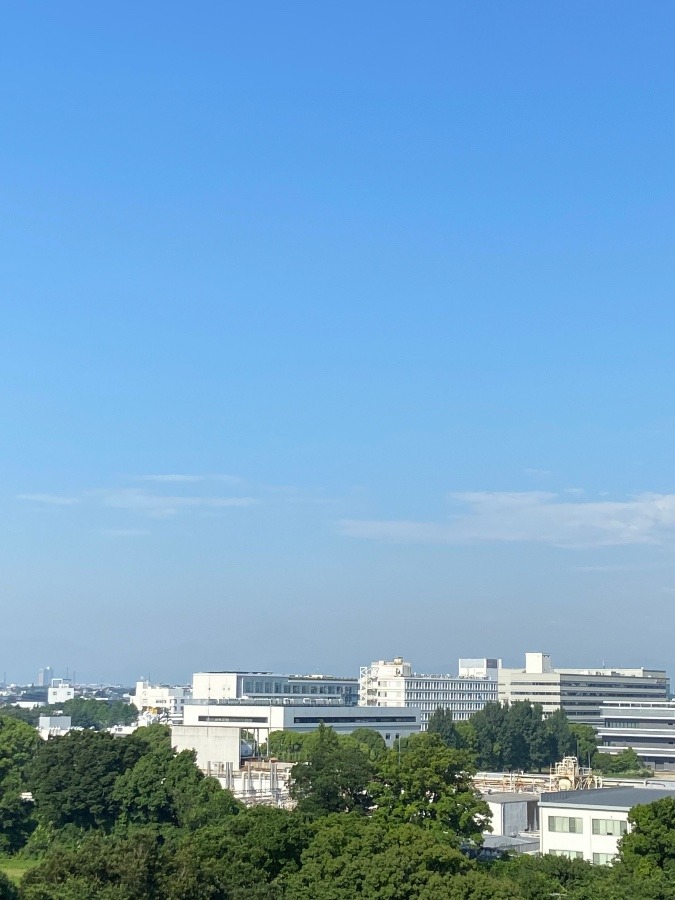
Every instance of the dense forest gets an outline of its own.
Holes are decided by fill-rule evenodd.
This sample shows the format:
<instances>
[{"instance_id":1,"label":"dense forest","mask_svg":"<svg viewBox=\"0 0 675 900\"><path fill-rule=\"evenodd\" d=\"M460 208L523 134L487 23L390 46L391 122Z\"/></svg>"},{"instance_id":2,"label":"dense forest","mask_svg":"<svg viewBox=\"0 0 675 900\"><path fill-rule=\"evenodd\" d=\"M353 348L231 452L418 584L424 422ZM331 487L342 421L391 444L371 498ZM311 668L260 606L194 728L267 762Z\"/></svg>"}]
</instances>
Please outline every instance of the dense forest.
<instances>
[{"instance_id":1,"label":"dense forest","mask_svg":"<svg viewBox=\"0 0 675 900\"><path fill-rule=\"evenodd\" d=\"M481 860L478 848L490 814L470 781L480 760L515 758L545 762L569 749L566 720L544 720L537 709L525 705L509 715L518 717L520 737L503 729L500 738L483 743L481 719L471 730L439 713L431 731L411 737L389 750L379 736L362 729L345 738L324 727L301 738L286 733L271 735L269 752L294 757L292 810L259 806L247 809L196 767L192 753L172 751L168 730L161 725L142 728L125 738L94 730L75 731L45 743L27 723L0 715L0 847L8 872L26 870L16 884L0 875L0 900L351 900L538 900L557 896L574 900L675 900L675 801L668 799L632 811L633 831L621 839L619 860L611 869L556 857ZM490 723L496 712L490 709L482 719Z\"/></svg>"}]
</instances>

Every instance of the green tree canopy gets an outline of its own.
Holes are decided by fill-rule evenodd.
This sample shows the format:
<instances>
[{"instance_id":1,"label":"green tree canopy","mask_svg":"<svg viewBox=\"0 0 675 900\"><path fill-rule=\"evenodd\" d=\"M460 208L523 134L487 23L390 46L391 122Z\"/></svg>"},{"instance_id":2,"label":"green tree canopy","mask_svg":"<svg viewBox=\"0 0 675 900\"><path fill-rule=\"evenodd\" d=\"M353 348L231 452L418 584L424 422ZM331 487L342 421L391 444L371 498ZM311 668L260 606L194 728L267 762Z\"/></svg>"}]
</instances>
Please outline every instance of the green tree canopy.
<instances>
[{"instance_id":1,"label":"green tree canopy","mask_svg":"<svg viewBox=\"0 0 675 900\"><path fill-rule=\"evenodd\" d=\"M91 731L73 731L65 735L41 743L27 773L31 791L35 799L37 813L42 821L59 828L69 823L84 828L111 827L116 819L117 804L113 796L116 778L135 764L142 754L139 743L128 738L114 737L108 733Z\"/></svg>"},{"instance_id":2,"label":"green tree canopy","mask_svg":"<svg viewBox=\"0 0 675 900\"><path fill-rule=\"evenodd\" d=\"M296 763L291 772L291 795L297 802L299 810L310 815L323 815L333 812L365 811L371 803L366 789L374 774L374 768L368 757L353 743L341 742L334 730L321 724L318 730L306 737L303 749L305 761Z\"/></svg>"},{"instance_id":3,"label":"green tree canopy","mask_svg":"<svg viewBox=\"0 0 675 900\"><path fill-rule=\"evenodd\" d=\"M428 732L410 736L399 753L398 748L390 750L378 766L378 772L371 788L376 817L399 823L408 823L439 829L459 837L479 839L482 832L489 824L489 809L474 789L471 778L475 771L472 758L467 752L448 748L438 734Z\"/></svg>"}]
</instances>

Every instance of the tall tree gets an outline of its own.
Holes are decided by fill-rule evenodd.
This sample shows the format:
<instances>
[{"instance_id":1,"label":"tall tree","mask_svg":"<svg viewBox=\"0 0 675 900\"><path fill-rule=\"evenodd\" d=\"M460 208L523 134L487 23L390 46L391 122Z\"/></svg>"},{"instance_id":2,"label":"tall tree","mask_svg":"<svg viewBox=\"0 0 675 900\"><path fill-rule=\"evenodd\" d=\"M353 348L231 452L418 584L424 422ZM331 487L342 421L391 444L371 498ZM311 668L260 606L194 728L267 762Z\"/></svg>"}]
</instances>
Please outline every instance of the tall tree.
<instances>
[{"instance_id":1,"label":"tall tree","mask_svg":"<svg viewBox=\"0 0 675 900\"><path fill-rule=\"evenodd\" d=\"M304 747L305 761L296 763L292 770L291 796L296 800L301 811L310 815L324 815L332 812L365 811L371 803L366 789L373 776L373 765L365 754L354 744L342 743L333 729L321 724L318 730L311 735L312 741L306 740Z\"/></svg>"},{"instance_id":2,"label":"tall tree","mask_svg":"<svg viewBox=\"0 0 675 900\"><path fill-rule=\"evenodd\" d=\"M69 823L85 828L111 827L117 815L117 804L114 798L114 788L117 777L135 764L141 754L140 744L125 738L114 737L108 733L91 731L73 731L64 736L42 742L28 771L30 788L34 796L38 815L43 821L59 828Z\"/></svg>"},{"instance_id":3,"label":"tall tree","mask_svg":"<svg viewBox=\"0 0 675 900\"><path fill-rule=\"evenodd\" d=\"M482 832L489 823L489 810L473 787L471 776L476 773L473 760L467 752L447 748L439 734L429 732L410 736L399 754L397 747L389 751L378 767L378 771L371 790L375 807L375 816L393 822L414 824L428 828L435 828L461 837L479 839Z\"/></svg>"},{"instance_id":4,"label":"tall tree","mask_svg":"<svg viewBox=\"0 0 675 900\"><path fill-rule=\"evenodd\" d=\"M437 733L449 748L460 749L462 741L453 720L452 711L438 706L429 719L427 730L430 733Z\"/></svg>"},{"instance_id":5,"label":"tall tree","mask_svg":"<svg viewBox=\"0 0 675 900\"><path fill-rule=\"evenodd\" d=\"M26 771L41 742L34 728L20 720L0 716L0 851L13 853L24 845L35 825L31 803L21 799L22 793L27 790Z\"/></svg>"}]
</instances>

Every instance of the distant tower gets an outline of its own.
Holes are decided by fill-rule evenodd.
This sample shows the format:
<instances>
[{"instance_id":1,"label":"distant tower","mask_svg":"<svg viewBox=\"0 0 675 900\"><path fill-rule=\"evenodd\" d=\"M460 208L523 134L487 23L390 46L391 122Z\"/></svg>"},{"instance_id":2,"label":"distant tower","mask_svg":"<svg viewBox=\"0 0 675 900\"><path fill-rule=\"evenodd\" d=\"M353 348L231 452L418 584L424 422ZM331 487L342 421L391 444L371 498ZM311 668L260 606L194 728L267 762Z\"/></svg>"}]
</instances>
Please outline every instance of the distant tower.
<instances>
[{"instance_id":1,"label":"distant tower","mask_svg":"<svg viewBox=\"0 0 675 900\"><path fill-rule=\"evenodd\" d=\"M48 666L39 670L38 676L37 685L41 687L46 687L50 686L52 678L54 677L54 672L53 668Z\"/></svg>"}]
</instances>

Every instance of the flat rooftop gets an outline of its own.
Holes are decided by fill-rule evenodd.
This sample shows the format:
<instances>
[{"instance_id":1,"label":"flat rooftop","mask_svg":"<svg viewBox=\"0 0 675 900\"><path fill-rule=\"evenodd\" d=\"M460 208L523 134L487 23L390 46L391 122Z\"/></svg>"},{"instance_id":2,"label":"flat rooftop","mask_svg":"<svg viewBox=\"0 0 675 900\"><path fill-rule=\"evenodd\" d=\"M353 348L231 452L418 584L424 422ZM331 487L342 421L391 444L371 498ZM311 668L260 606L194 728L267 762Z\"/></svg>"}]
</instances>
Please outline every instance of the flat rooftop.
<instances>
[{"instance_id":1,"label":"flat rooftop","mask_svg":"<svg viewBox=\"0 0 675 900\"><path fill-rule=\"evenodd\" d=\"M603 808L618 810L626 810L641 804L648 804L667 797L675 798L675 784L672 788L657 788L617 787L542 793L540 797L540 806L565 806L590 809Z\"/></svg>"}]
</instances>

